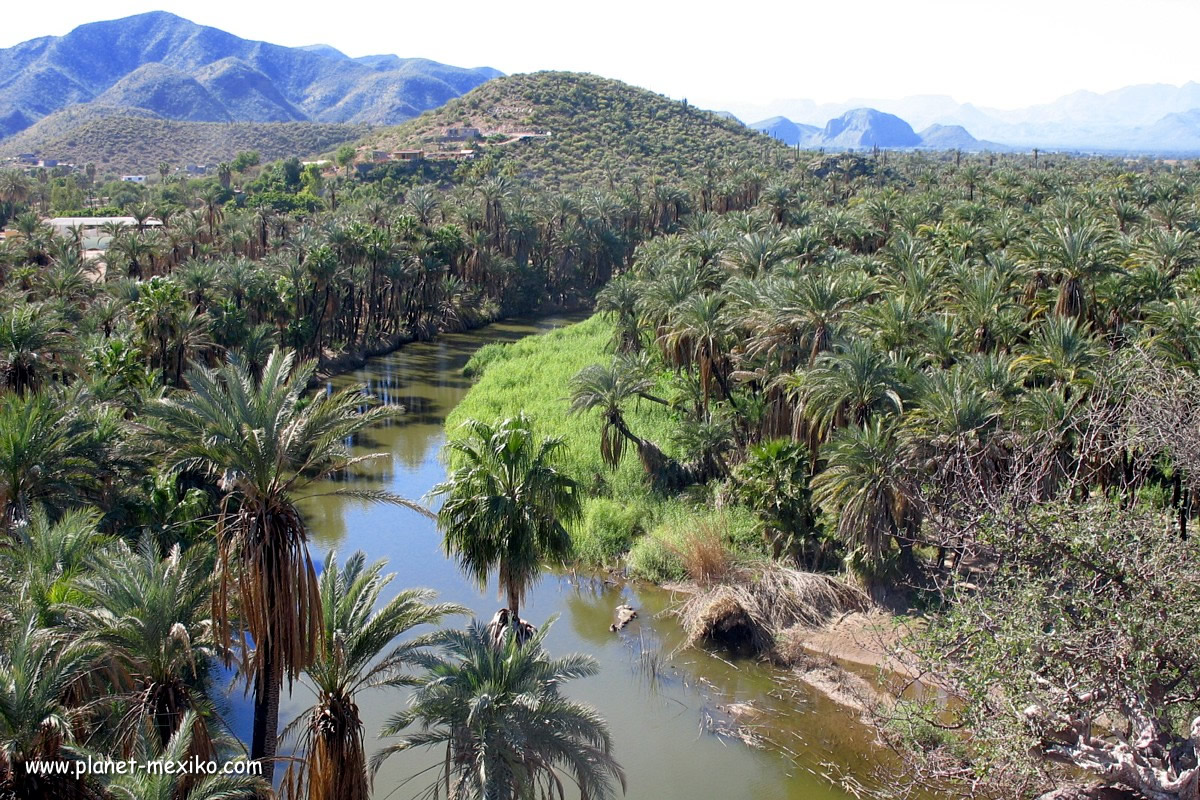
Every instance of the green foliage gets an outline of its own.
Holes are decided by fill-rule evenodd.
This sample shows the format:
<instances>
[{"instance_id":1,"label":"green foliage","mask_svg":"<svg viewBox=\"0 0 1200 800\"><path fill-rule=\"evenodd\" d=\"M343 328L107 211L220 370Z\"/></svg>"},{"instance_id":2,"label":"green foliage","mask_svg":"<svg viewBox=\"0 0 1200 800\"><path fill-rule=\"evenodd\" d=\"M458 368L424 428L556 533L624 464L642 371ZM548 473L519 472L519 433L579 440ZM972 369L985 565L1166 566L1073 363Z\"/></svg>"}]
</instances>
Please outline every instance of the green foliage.
<instances>
[{"instance_id":1,"label":"green foliage","mask_svg":"<svg viewBox=\"0 0 1200 800\"><path fill-rule=\"evenodd\" d=\"M562 468L584 485L615 497L638 497L645 493L642 469L636 458L625 458L616 470L609 470L600 457L598 446L602 422L598 416L587 414L569 414L568 386L573 376L585 367L607 357L607 346L612 334L611 325L598 316L584 322L498 348L484 348L474 366L490 363L473 389L447 418L447 429L452 431L466 419L501 419L525 409L540 433L564 437L565 445ZM662 406L646 401L632 403L626 413L628 425L640 435L665 442L672 428L671 415Z\"/></svg>"},{"instance_id":2,"label":"green foliage","mask_svg":"<svg viewBox=\"0 0 1200 800\"><path fill-rule=\"evenodd\" d=\"M684 580L688 575L680 554L671 543L656 535L650 534L637 540L628 555L628 566L633 576L658 584Z\"/></svg>"},{"instance_id":3,"label":"green foliage","mask_svg":"<svg viewBox=\"0 0 1200 800\"><path fill-rule=\"evenodd\" d=\"M619 500L606 497L597 497L585 500L583 518L572 534L574 558L586 565L613 566L632 548L635 542L651 525L657 508L649 498Z\"/></svg>"},{"instance_id":4,"label":"green foliage","mask_svg":"<svg viewBox=\"0 0 1200 800\"><path fill-rule=\"evenodd\" d=\"M985 520L984 541L1006 553L1003 562L982 586L962 586L953 606L909 642L952 700L939 708L904 707L896 723L926 748L944 748L948 738L925 735L932 720L967 733L954 737L953 751L965 767L985 782L1001 786L1041 780L1045 754L1108 778L1101 765L1111 758L1131 767L1118 773L1121 782L1150 791L1176 762L1192 758L1189 740L1200 711L1200 637L1185 610L1200 602L1200 583L1192 566L1197 556L1195 540L1181 541L1162 516L1096 501L1083 505L1052 504L1032 511L1019 527L1010 520ZM1091 730L1113 730L1113 737L1090 737ZM1148 767L1159 763L1162 752L1162 774Z\"/></svg>"}]
</instances>

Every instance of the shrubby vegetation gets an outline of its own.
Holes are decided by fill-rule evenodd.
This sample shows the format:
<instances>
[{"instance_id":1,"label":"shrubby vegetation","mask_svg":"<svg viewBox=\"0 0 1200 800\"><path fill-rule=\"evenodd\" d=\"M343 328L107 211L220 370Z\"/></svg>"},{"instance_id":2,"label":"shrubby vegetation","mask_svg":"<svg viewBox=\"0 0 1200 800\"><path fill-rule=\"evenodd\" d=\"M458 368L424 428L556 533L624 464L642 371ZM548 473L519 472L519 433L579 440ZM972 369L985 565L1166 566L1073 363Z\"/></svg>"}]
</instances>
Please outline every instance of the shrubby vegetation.
<instances>
[{"instance_id":1,"label":"shrubby vegetation","mask_svg":"<svg viewBox=\"0 0 1200 800\"><path fill-rule=\"evenodd\" d=\"M66 111L42 120L26 131L4 140L0 156L36 152L64 163L96 164L103 175L154 174L163 161L179 168L191 164L212 166L230 160L239 152L256 149L269 160L298 156L313 156L333 149L338 144L360 138L371 129L365 125L305 122L260 123L185 122L151 116L132 116L127 108L113 114L85 111Z\"/></svg>"},{"instance_id":2,"label":"shrubby vegetation","mask_svg":"<svg viewBox=\"0 0 1200 800\"><path fill-rule=\"evenodd\" d=\"M783 145L713 113L595 75L558 72L539 72L494 79L463 96L397 127L373 132L363 142L389 150L405 147L428 147L449 128L471 126L487 131L500 130L509 133L550 133L549 137L486 144L481 151L485 157L463 164L464 175L482 175L495 168L525 180L567 191L576 186L621 187L647 202L658 191L661 212L677 218L688 192L705 192L714 197L744 191L723 168L730 160L788 153Z\"/></svg>"}]
</instances>

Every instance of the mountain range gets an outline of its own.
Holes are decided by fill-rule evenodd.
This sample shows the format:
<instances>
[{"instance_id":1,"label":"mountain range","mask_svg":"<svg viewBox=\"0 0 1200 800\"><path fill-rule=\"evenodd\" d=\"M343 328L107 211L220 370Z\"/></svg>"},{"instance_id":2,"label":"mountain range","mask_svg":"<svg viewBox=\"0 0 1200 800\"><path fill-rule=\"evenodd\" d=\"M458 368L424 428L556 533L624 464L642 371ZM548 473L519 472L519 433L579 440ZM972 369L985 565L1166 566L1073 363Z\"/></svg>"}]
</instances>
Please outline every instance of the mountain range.
<instances>
[{"instance_id":1,"label":"mountain range","mask_svg":"<svg viewBox=\"0 0 1200 800\"><path fill-rule=\"evenodd\" d=\"M959 126L977 137L1021 148L1062 149L1107 152L1200 153L1200 83L1189 82L1182 85L1148 84L1131 86L1104 93L1079 91L1050 102L1017 109L994 109L960 102L944 95L920 95L897 99L855 99L844 103L820 104L810 100L781 100L768 105L739 108L743 118L771 117L751 126L762 129L782 118L801 126L822 126L829 120L856 109L871 108L903 118L918 130L936 125Z\"/></svg>"},{"instance_id":2,"label":"mountain range","mask_svg":"<svg viewBox=\"0 0 1200 800\"><path fill-rule=\"evenodd\" d=\"M352 58L324 44L297 49L249 40L163 12L152 12L116 20L86 24L61 37L42 37L0 50L0 138L11 136L60 111L91 105L108 109L132 109L132 117L150 113L163 119L191 122L306 122L395 124L437 107L502 73L488 67L462 68L423 59L383 55Z\"/></svg>"},{"instance_id":3,"label":"mountain range","mask_svg":"<svg viewBox=\"0 0 1200 800\"><path fill-rule=\"evenodd\" d=\"M886 148L979 151L999 152L1012 149L994 142L978 140L961 125L932 124L918 134L910 124L898 116L870 108L855 108L831 119L822 127L797 123L783 116L772 117L748 126L790 145L811 149L857 150L875 147Z\"/></svg>"}]
</instances>

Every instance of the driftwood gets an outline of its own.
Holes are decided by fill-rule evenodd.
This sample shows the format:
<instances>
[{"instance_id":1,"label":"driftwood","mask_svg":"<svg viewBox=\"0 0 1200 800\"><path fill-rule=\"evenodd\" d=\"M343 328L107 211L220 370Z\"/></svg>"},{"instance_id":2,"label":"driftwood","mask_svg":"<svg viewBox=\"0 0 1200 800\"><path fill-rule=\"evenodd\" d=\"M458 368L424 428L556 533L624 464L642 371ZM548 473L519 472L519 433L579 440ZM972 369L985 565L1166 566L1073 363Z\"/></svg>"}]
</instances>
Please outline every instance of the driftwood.
<instances>
[{"instance_id":1,"label":"driftwood","mask_svg":"<svg viewBox=\"0 0 1200 800\"><path fill-rule=\"evenodd\" d=\"M1098 785L1094 786L1079 786L1073 785L1053 790L1040 796L1037 800L1140 800L1140 796L1129 790L1122 788Z\"/></svg>"},{"instance_id":2,"label":"driftwood","mask_svg":"<svg viewBox=\"0 0 1200 800\"><path fill-rule=\"evenodd\" d=\"M616 632L622 629L638 616L636 610L632 607L626 604L622 604L615 609L617 617L617 621L610 626L610 631Z\"/></svg>"}]
</instances>

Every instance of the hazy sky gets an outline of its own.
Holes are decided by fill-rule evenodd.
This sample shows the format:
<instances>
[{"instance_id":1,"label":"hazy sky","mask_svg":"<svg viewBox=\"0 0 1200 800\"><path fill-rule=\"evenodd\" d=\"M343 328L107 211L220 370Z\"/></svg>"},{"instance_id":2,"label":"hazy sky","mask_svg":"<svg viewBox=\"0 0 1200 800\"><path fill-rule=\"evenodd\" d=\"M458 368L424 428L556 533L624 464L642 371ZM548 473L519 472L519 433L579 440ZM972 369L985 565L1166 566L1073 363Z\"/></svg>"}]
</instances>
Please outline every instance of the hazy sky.
<instances>
[{"instance_id":1,"label":"hazy sky","mask_svg":"<svg viewBox=\"0 0 1200 800\"><path fill-rule=\"evenodd\" d=\"M452 0L434 3L345 1L296 5L248 0L110 0L102 4L60 0L49 10L36 3L7 3L0 28L0 48L38 36L62 34L79 24L161 8L244 37L288 45L327 43L353 56L382 53L425 57L460 66L491 66L508 73L550 69L586 71L616 78L709 108L733 110L793 97L834 103L853 98L895 98L915 94L948 94L960 101L1005 108L1045 102L1077 89L1104 91L1135 83L1162 82L1177 84L1200 78L1194 39L1200 27L1200 2L1193 0L883 0L766 2L762 0L687 3L559 0Z\"/></svg>"}]
</instances>

